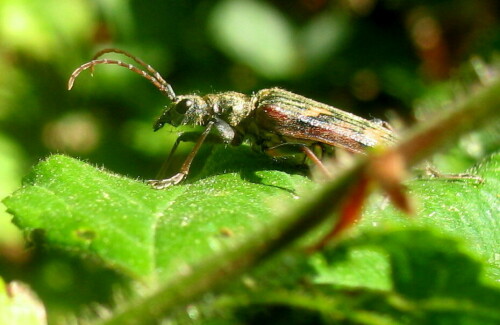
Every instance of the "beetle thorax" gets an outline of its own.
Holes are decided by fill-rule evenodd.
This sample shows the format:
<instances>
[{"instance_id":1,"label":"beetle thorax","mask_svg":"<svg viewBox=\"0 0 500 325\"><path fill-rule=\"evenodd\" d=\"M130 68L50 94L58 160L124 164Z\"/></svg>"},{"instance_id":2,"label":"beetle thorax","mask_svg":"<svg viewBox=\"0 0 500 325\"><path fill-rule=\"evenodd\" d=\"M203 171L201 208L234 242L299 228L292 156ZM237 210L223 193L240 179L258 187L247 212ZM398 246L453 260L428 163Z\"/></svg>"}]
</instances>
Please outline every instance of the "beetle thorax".
<instances>
[{"instance_id":1,"label":"beetle thorax","mask_svg":"<svg viewBox=\"0 0 500 325\"><path fill-rule=\"evenodd\" d=\"M235 92L225 92L223 93L206 95L204 98L211 107L213 114L232 126L235 127L253 111L253 107L249 96Z\"/></svg>"}]
</instances>

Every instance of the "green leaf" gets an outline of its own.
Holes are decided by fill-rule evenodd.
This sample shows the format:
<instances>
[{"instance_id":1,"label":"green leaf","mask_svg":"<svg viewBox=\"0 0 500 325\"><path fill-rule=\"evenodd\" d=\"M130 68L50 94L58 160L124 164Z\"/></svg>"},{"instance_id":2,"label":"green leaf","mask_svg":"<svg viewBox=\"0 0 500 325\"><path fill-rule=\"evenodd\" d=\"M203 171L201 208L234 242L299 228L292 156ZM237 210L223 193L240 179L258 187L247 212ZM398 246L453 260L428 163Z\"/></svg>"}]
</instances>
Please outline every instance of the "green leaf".
<instances>
[{"instance_id":1,"label":"green leaf","mask_svg":"<svg viewBox=\"0 0 500 325\"><path fill-rule=\"evenodd\" d=\"M304 267L307 256L301 253L283 254L258 268L246 276L247 288L237 288L216 299L198 307L199 313L220 315L227 323L273 323L278 322L304 323L381 324L496 324L500 319L500 312L497 307L500 302L500 288L492 283L483 281L482 271L485 263L474 256L461 241L415 225L395 230L377 229L351 237L336 246L317 253L309 259L317 266L320 259L323 263L313 271ZM312 283L306 280L311 273L317 276ZM294 283L282 278L295 277ZM384 286L380 286L380 278L384 279ZM325 274L330 269L331 274Z\"/></svg>"},{"instance_id":2,"label":"green leaf","mask_svg":"<svg viewBox=\"0 0 500 325\"><path fill-rule=\"evenodd\" d=\"M483 263L471 256L461 243L429 230L410 229L393 231L374 231L344 242L337 249L324 252L327 262L334 266L343 258L345 251L373 248L384 252L390 266L390 278L393 289L377 293L375 299L366 299L369 292L364 291L365 298L355 300L359 304L355 308L377 312L386 310L396 319L404 316L412 324L496 324L500 319L500 313L497 308L500 303L500 288L484 283L481 275ZM351 272L358 273L354 267Z\"/></svg>"},{"instance_id":3,"label":"green leaf","mask_svg":"<svg viewBox=\"0 0 500 325\"><path fill-rule=\"evenodd\" d=\"M496 195L500 190L500 177L498 173L500 164L500 154L494 154L476 167L468 171L471 175L478 175L483 179L481 183L473 179L424 178L411 180L408 184L412 199L418 201L419 208L415 216L411 218L398 211L391 204L383 204L383 199L379 196L372 199L364 214L363 219L358 229L360 233L412 227L419 227L459 239L473 252L479 256L485 265L485 276L495 281L500 277L500 265L496 256L500 234L500 226L498 218L498 199ZM311 261L318 274L314 282L332 285L343 288L363 288L389 290L393 287L390 277L390 264L387 255L376 245L368 247L357 247L347 251L340 261L331 266L318 255ZM432 265L428 265L429 271ZM421 244L426 245L425 241Z\"/></svg>"},{"instance_id":4,"label":"green leaf","mask_svg":"<svg viewBox=\"0 0 500 325\"><path fill-rule=\"evenodd\" d=\"M363 222L363 229L390 227L396 225L408 226L413 225L419 225L456 238L460 238L489 265L488 276L493 279L498 279L500 275L500 264L496 255L499 245L498 240L500 236L500 221L498 217L499 208L497 195L500 191L500 176L499 172L500 160L500 153L496 153L483 161L480 165L467 171L471 175L476 175L482 178L482 182L474 179L461 178L451 179L444 177L415 179L408 183L410 194L418 208L415 218L409 218L389 205L385 206L383 213L375 209L369 210Z\"/></svg>"},{"instance_id":5,"label":"green leaf","mask_svg":"<svg viewBox=\"0 0 500 325\"><path fill-rule=\"evenodd\" d=\"M278 198L284 202L294 199L296 186L309 183L307 178L278 171L258 170L260 166L275 166L267 157L255 154L243 148L238 150L237 159L224 158L236 162L230 166L238 170L240 164L251 164L257 171L242 173L229 171L222 165L217 165L227 172L217 176L207 177L195 183L177 186L164 190L155 190L143 183L113 174L66 156L54 155L37 165L26 179L24 187L5 200L8 209L15 217L14 221L24 230L40 229L46 241L63 249L99 257L104 263L139 278L161 276L178 269L179 265L193 262L215 253L233 240L241 239L248 231L258 226L262 227L272 219L271 203ZM222 148L212 155L212 161L220 161ZM212 165L208 161L207 169Z\"/></svg>"},{"instance_id":6,"label":"green leaf","mask_svg":"<svg viewBox=\"0 0 500 325\"><path fill-rule=\"evenodd\" d=\"M361 248L354 248L350 250L338 261L333 266L329 263L319 254L315 256L311 259L311 264L317 272L313 282L318 284L331 285L340 288L353 288L355 289L364 288L376 290L388 290L392 288L392 284L390 280L390 267L387 255L376 248L370 247L363 247Z\"/></svg>"}]
</instances>

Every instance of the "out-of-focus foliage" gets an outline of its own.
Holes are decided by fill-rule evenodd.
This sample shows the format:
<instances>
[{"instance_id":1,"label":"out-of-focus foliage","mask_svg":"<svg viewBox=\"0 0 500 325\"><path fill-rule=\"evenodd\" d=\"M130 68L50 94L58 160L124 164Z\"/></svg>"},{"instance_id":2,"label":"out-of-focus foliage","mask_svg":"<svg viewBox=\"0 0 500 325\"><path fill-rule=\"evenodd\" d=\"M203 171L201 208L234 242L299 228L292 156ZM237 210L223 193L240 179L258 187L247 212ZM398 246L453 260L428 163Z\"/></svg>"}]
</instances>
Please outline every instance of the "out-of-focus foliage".
<instances>
[{"instance_id":1,"label":"out-of-focus foliage","mask_svg":"<svg viewBox=\"0 0 500 325\"><path fill-rule=\"evenodd\" d=\"M367 117L387 118L386 111L406 122L414 120L410 109L422 97L432 102L448 91L439 86L472 56L494 61L500 47L499 3L495 0L470 1L466 0L419 1L375 0L353 1L298 0L288 1L228 0L146 1L90 0L0 0L0 198L17 188L30 166L51 153L66 153L128 176L148 179L154 177L178 133L174 128L152 133L151 123L168 101L144 79L120 67L100 66L95 69L94 78L83 72L70 93L66 89L66 82L73 69L90 59L95 52L106 47L117 47L135 54L156 68L172 85L178 94L193 92L203 93L232 90L248 93L270 86L278 86ZM10 225L10 216L2 211L0 215L0 275L7 280L19 279L29 283L48 306L49 315L57 315L59 311L72 310L89 301L108 301L112 285L121 279L91 262L82 262L52 252L22 249L23 243L15 228ZM467 168L494 147L480 146L480 150L462 150L464 158L455 165ZM464 96L463 89L453 89L455 97ZM472 144L480 142L472 136Z\"/></svg>"}]
</instances>

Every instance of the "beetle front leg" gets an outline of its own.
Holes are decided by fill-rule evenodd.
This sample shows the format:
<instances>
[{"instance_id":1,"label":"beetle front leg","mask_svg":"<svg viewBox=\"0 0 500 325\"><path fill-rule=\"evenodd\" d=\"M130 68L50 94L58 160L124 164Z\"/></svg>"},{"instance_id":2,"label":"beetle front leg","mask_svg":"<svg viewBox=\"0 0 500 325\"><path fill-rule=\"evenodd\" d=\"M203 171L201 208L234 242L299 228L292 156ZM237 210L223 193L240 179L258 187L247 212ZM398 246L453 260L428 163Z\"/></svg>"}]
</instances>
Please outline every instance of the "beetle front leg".
<instances>
[{"instance_id":1,"label":"beetle front leg","mask_svg":"<svg viewBox=\"0 0 500 325\"><path fill-rule=\"evenodd\" d=\"M178 146L181 142L196 142L196 140L200 138L201 133L199 132L186 132L179 135L174 143L168 156L166 160L162 165L156 177L158 179L164 177L166 171L170 166L173 158ZM152 182L155 180L151 180L148 182Z\"/></svg>"},{"instance_id":2,"label":"beetle front leg","mask_svg":"<svg viewBox=\"0 0 500 325\"><path fill-rule=\"evenodd\" d=\"M169 178L160 180L150 180L146 182L156 189L163 189L173 185L179 184L182 180L183 181L189 172L190 167L194 158L198 152L201 146L207 137L211 130L215 122L211 121L207 124L205 131L204 130L191 151L184 162L179 172L173 176ZM174 145L173 150L175 150L178 143L176 140L176 145Z\"/></svg>"},{"instance_id":3,"label":"beetle front leg","mask_svg":"<svg viewBox=\"0 0 500 325\"><path fill-rule=\"evenodd\" d=\"M193 132L185 132L179 135L176 140L167 158L160 169L156 177L159 179L165 176L165 173L171 165L173 158L178 146L182 142L188 142L195 143L200 137L203 132L195 131ZM213 134L209 134L204 141L204 143L222 143L222 139L220 137Z\"/></svg>"}]
</instances>

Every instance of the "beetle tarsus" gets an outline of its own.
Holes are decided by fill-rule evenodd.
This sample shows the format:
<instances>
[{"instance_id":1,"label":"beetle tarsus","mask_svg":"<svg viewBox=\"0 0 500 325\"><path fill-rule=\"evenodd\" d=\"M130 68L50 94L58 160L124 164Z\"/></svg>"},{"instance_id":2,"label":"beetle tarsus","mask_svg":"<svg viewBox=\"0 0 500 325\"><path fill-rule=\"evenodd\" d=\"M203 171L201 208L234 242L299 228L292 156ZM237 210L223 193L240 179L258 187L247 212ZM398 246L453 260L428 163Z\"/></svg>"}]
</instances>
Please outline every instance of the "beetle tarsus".
<instances>
[{"instance_id":1,"label":"beetle tarsus","mask_svg":"<svg viewBox=\"0 0 500 325\"><path fill-rule=\"evenodd\" d=\"M184 173L180 172L169 178L160 180L148 180L147 183L152 187L159 190L164 189L171 186L179 184L180 182L184 180L187 175L188 174Z\"/></svg>"}]
</instances>

